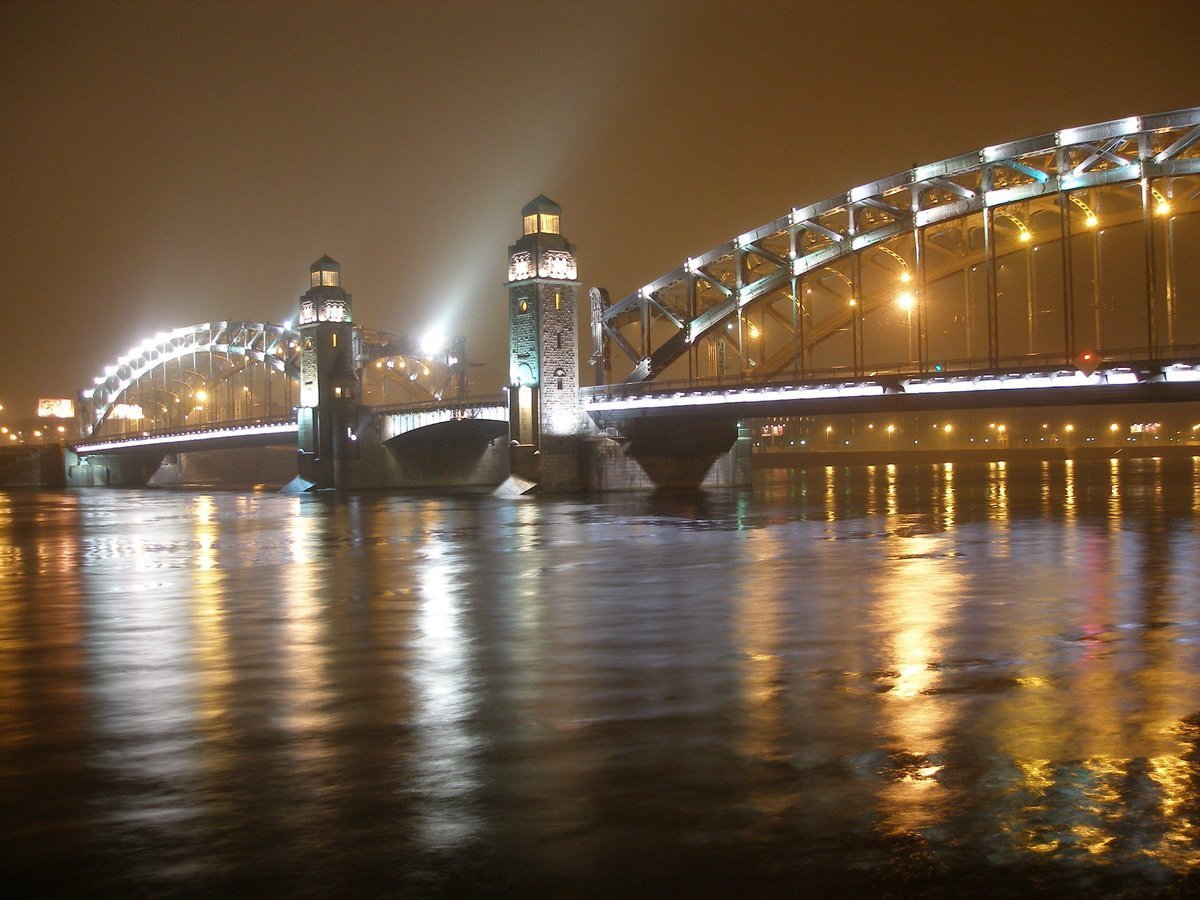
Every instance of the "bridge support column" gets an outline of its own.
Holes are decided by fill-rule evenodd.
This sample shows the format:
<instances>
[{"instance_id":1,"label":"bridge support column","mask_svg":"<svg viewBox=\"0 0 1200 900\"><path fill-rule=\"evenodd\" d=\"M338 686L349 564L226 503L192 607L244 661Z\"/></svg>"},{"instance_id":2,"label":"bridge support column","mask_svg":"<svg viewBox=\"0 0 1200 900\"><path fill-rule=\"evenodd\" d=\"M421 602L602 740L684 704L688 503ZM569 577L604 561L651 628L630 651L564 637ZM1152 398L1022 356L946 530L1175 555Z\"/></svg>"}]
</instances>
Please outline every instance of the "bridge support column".
<instances>
[{"instance_id":1,"label":"bridge support column","mask_svg":"<svg viewBox=\"0 0 1200 900\"><path fill-rule=\"evenodd\" d=\"M163 461L164 453L152 451L146 454L113 455L93 454L82 457L67 451L65 461L65 480L68 487L108 486L117 487L144 487L158 471Z\"/></svg>"},{"instance_id":2,"label":"bridge support column","mask_svg":"<svg viewBox=\"0 0 1200 900\"><path fill-rule=\"evenodd\" d=\"M581 456L582 489L592 492L605 492L652 489L657 490L696 490L704 488L748 487L751 479L749 430L741 424L703 425L655 421L629 427L629 435L597 436L586 439Z\"/></svg>"}]
</instances>

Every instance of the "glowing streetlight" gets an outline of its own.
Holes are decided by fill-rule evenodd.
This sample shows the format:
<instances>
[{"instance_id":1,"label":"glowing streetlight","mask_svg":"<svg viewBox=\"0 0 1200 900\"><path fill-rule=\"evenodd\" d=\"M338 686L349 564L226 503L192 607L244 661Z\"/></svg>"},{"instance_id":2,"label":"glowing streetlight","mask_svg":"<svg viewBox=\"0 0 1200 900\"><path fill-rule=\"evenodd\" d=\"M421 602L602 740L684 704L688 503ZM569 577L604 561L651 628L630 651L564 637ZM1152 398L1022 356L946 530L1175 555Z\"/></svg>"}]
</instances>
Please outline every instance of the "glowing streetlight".
<instances>
[{"instance_id":1,"label":"glowing streetlight","mask_svg":"<svg viewBox=\"0 0 1200 900\"><path fill-rule=\"evenodd\" d=\"M1084 226L1090 229L1097 227L1098 223L1098 218L1094 211L1082 200L1075 196L1070 197L1071 202L1081 209L1085 215Z\"/></svg>"},{"instance_id":2,"label":"glowing streetlight","mask_svg":"<svg viewBox=\"0 0 1200 900\"><path fill-rule=\"evenodd\" d=\"M1018 230L1018 238L1020 242L1027 243L1031 241L1032 235L1026 223L1016 216L1008 212L1000 211L998 214L1010 220Z\"/></svg>"},{"instance_id":3,"label":"glowing streetlight","mask_svg":"<svg viewBox=\"0 0 1200 900\"><path fill-rule=\"evenodd\" d=\"M194 398L197 402L202 404L207 402L209 398L207 391L203 389L197 389L194 394Z\"/></svg>"},{"instance_id":4,"label":"glowing streetlight","mask_svg":"<svg viewBox=\"0 0 1200 900\"><path fill-rule=\"evenodd\" d=\"M903 311L907 313L911 312L915 305L915 297L913 293L909 291L904 291L897 295L896 301L899 308Z\"/></svg>"},{"instance_id":5,"label":"glowing streetlight","mask_svg":"<svg viewBox=\"0 0 1200 900\"><path fill-rule=\"evenodd\" d=\"M1155 214L1161 216L1168 215L1171 211L1171 205L1165 196L1156 188L1151 187L1151 192L1156 201L1154 209Z\"/></svg>"},{"instance_id":6,"label":"glowing streetlight","mask_svg":"<svg viewBox=\"0 0 1200 900\"><path fill-rule=\"evenodd\" d=\"M901 255L887 247L879 247L878 249L890 256L900 265L901 270L897 277L900 282L907 283L911 281L912 277L910 272L908 262Z\"/></svg>"},{"instance_id":7,"label":"glowing streetlight","mask_svg":"<svg viewBox=\"0 0 1200 900\"><path fill-rule=\"evenodd\" d=\"M756 339L760 337L760 330L757 326L752 323L748 323L748 334L751 339Z\"/></svg>"}]
</instances>

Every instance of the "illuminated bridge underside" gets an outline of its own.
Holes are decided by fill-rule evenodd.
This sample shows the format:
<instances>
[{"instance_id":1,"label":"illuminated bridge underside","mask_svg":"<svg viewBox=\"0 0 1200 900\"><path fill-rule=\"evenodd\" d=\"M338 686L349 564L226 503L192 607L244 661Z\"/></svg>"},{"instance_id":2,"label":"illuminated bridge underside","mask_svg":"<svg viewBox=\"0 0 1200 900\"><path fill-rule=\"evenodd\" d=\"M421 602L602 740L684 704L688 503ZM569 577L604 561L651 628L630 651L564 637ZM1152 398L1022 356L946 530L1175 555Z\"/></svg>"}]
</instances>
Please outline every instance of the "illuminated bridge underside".
<instances>
[{"instance_id":1,"label":"illuminated bridge underside","mask_svg":"<svg viewBox=\"0 0 1200 900\"><path fill-rule=\"evenodd\" d=\"M711 250L603 310L599 323L602 336L628 360L625 382L687 380L690 384L798 380L829 375L862 377L884 368L908 372L997 370L1002 367L1072 363L1083 349L1121 358L1179 359L1200 339L1200 108L1070 129L1000 145L910 170L802 208Z\"/></svg>"},{"instance_id":2,"label":"illuminated bridge underside","mask_svg":"<svg viewBox=\"0 0 1200 900\"><path fill-rule=\"evenodd\" d=\"M1185 401L1200 401L1200 357L1187 362L1129 364L1087 374L1074 369L1036 369L969 375L924 375L904 377L877 377L831 382L806 382L731 389L661 390L627 384L593 388L585 391L584 408L599 426L627 428L635 420L661 418L745 419L776 416L884 412L898 413L931 410Z\"/></svg>"},{"instance_id":3,"label":"illuminated bridge underside","mask_svg":"<svg viewBox=\"0 0 1200 900\"><path fill-rule=\"evenodd\" d=\"M385 409L378 411L382 441L393 445L417 438L421 435L432 437L439 431L488 440L508 434L508 407L503 397L469 403L420 406L389 411Z\"/></svg>"}]
</instances>

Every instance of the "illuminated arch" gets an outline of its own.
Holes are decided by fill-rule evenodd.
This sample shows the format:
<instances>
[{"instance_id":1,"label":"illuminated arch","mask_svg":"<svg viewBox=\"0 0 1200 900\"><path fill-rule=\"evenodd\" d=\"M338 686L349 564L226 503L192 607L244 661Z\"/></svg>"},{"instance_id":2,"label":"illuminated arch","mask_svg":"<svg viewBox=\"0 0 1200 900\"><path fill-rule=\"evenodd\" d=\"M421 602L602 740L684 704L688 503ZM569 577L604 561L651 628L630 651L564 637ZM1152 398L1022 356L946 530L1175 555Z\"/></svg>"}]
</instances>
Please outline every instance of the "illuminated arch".
<instances>
[{"instance_id":1,"label":"illuminated arch","mask_svg":"<svg viewBox=\"0 0 1200 900\"><path fill-rule=\"evenodd\" d=\"M129 350L94 379L93 388L82 393L82 416L88 433L95 436L130 391L163 368L179 363L178 384L209 390L245 371L248 364L255 363L268 373L280 374L289 384L299 380L302 337L296 329L284 324L226 321L193 325L158 334ZM371 397L372 384L391 378L399 388L386 400L417 401L439 399L455 375L447 357L418 355L413 341L401 336L360 328L362 365L368 403L381 403L380 396ZM221 360L222 364L209 375L182 367L184 358L205 354ZM290 408L277 410L281 414L290 414Z\"/></svg>"},{"instance_id":2,"label":"illuminated arch","mask_svg":"<svg viewBox=\"0 0 1200 900\"><path fill-rule=\"evenodd\" d=\"M623 380L637 382L671 378L674 364L688 358L688 378L698 363L697 345L724 339L741 358L738 377L769 377L804 364L804 354L845 332L856 330L849 340L860 343L863 318L904 293L903 306L919 317L928 315L926 284L934 277L983 263L987 308L987 349L980 353L980 367L1000 362L999 330L995 323L997 243L1033 249L1040 242L1058 241L1065 258L1064 279L1071 278L1070 245L1084 231L1104 226L1085 200L1089 193L1125 186L1128 200L1104 218L1109 227L1143 223L1146 230L1148 268L1153 266L1155 216L1190 217L1200 212L1200 108L1075 128L990 147L906 171L798 209L687 261L681 266L601 311L593 331L619 349L632 367ZM795 346L753 350L756 329L742 328L751 308L790 330ZM845 308L812 323L800 285L840 298ZM923 244L926 231L941 229L944 238L961 222L963 233L952 268L939 247ZM1149 353L1181 342L1149 313ZM1168 310L1174 301L1171 284L1156 284L1151 271L1146 276L1151 306L1165 293ZM1062 353L1070 357L1075 341L1072 301L1068 299ZM885 291L866 287L883 271L902 284ZM1172 199L1162 186L1166 181L1185 182ZM916 348L914 366L928 363L928 349ZM906 240L911 235L911 252L899 252L893 242ZM859 345L853 344L853 367L862 369ZM773 308L786 299L785 313ZM823 283L834 274L841 282Z\"/></svg>"},{"instance_id":3,"label":"illuminated arch","mask_svg":"<svg viewBox=\"0 0 1200 900\"><path fill-rule=\"evenodd\" d=\"M131 349L94 379L94 388L84 396L86 425L90 434L95 434L108 418L117 404L130 388L160 368L194 354L219 354L230 360L239 357L250 360L295 380L299 375L300 335L293 329L276 323L218 322L193 325L158 334Z\"/></svg>"}]
</instances>

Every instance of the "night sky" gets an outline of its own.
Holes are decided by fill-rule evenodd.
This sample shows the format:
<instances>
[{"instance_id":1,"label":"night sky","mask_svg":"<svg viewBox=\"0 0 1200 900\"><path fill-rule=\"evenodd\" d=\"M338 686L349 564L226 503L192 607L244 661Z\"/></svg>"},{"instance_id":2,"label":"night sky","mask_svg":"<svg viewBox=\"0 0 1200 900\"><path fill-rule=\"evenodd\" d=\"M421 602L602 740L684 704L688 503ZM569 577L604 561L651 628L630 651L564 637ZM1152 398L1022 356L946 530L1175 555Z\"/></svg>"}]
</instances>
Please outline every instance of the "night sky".
<instances>
[{"instance_id":1,"label":"night sky","mask_svg":"<svg viewBox=\"0 0 1200 900\"><path fill-rule=\"evenodd\" d=\"M124 351L159 330L219 319L293 320L311 262L326 252L341 262L356 321L381 330L419 334L431 326L467 335L475 389L496 390L506 376L506 247L520 235L520 207L541 192L563 205L562 231L576 244L583 287L606 286L615 299L725 240L806 204L909 167L992 144L1072 126L1200 104L1200 3L1193 1L1061 3L993 2L606 2L253 3L6 3L0 6L0 186L0 231L5 258L0 336L0 401L6 418L31 416L37 396L71 396Z\"/></svg>"}]
</instances>

